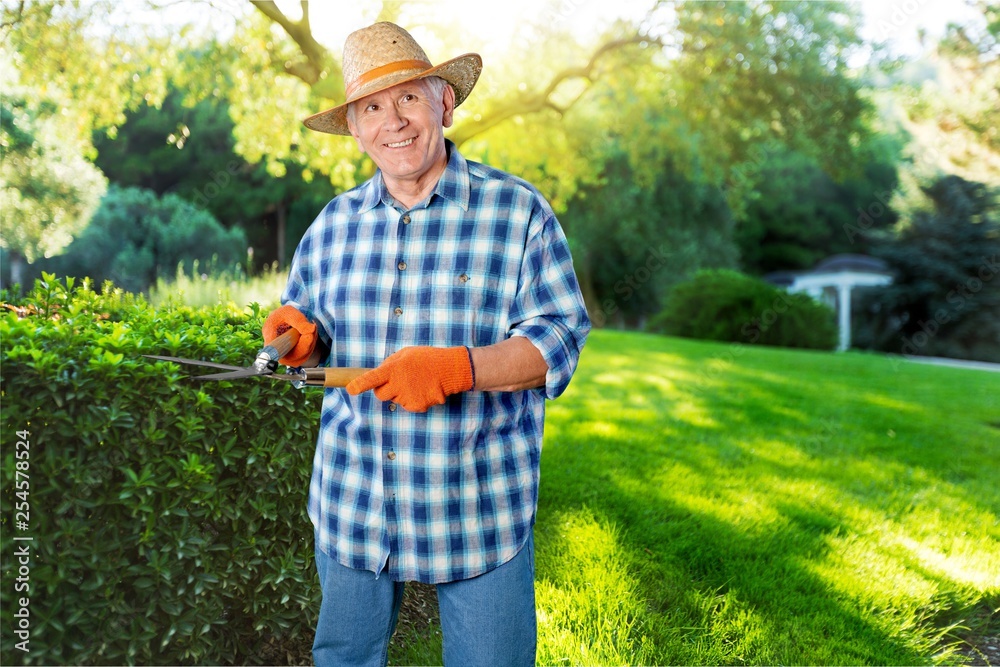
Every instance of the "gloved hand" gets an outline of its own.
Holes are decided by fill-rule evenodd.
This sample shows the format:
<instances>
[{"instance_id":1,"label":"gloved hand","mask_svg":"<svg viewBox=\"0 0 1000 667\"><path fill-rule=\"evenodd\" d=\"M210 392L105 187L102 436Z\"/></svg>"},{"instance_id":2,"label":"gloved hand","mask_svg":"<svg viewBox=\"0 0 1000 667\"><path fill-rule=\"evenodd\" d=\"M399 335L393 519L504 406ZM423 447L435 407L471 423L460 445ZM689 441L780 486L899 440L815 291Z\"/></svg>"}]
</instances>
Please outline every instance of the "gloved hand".
<instances>
[{"instance_id":1,"label":"gloved hand","mask_svg":"<svg viewBox=\"0 0 1000 667\"><path fill-rule=\"evenodd\" d=\"M424 346L406 347L391 355L378 367L360 376L347 385L346 390L353 396L373 388L377 398L384 401L394 401L410 412L423 412L432 406L442 404L447 396L472 389L474 384L471 354L466 347L439 348Z\"/></svg>"},{"instance_id":2,"label":"gloved hand","mask_svg":"<svg viewBox=\"0 0 1000 667\"><path fill-rule=\"evenodd\" d=\"M280 335L292 328L296 329L300 336L296 345L286 356L279 360L281 364L290 367L302 366L309 358L315 349L317 342L317 330L316 325L308 320L303 313L291 305L283 305L270 313L263 324L262 333L265 344L269 343Z\"/></svg>"}]
</instances>

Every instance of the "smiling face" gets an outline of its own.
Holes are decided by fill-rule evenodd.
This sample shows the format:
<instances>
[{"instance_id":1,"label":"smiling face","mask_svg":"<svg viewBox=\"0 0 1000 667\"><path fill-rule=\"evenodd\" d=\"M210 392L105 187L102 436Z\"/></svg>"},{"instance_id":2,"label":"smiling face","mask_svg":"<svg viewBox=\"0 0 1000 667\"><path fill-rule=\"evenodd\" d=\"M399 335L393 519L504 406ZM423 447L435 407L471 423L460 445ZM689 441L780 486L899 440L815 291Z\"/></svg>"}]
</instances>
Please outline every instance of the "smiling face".
<instances>
[{"instance_id":1,"label":"smiling face","mask_svg":"<svg viewBox=\"0 0 1000 667\"><path fill-rule=\"evenodd\" d=\"M443 130L452 125L454 105L454 92L448 84L440 89L425 78L400 84L353 102L348 117L348 126L361 151L368 154L382 171L389 193L409 207L424 198L435 186L447 163L447 158Z\"/></svg>"}]
</instances>

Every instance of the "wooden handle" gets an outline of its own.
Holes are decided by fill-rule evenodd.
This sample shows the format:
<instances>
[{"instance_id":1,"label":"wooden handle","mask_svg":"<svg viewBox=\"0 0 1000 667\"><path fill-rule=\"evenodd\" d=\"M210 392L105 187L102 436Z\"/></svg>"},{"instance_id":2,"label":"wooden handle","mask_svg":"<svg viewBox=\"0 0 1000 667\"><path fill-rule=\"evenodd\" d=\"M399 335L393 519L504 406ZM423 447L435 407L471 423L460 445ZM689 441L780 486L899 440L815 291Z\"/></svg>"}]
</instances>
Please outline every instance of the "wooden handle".
<instances>
[{"instance_id":1,"label":"wooden handle","mask_svg":"<svg viewBox=\"0 0 1000 667\"><path fill-rule=\"evenodd\" d=\"M370 370L365 368L324 368L323 387L344 387L356 378Z\"/></svg>"},{"instance_id":2,"label":"wooden handle","mask_svg":"<svg viewBox=\"0 0 1000 667\"><path fill-rule=\"evenodd\" d=\"M266 355L273 361L277 361L289 354L296 345L299 339L299 333L295 328L290 328L289 330L274 339L263 348L258 355Z\"/></svg>"}]
</instances>

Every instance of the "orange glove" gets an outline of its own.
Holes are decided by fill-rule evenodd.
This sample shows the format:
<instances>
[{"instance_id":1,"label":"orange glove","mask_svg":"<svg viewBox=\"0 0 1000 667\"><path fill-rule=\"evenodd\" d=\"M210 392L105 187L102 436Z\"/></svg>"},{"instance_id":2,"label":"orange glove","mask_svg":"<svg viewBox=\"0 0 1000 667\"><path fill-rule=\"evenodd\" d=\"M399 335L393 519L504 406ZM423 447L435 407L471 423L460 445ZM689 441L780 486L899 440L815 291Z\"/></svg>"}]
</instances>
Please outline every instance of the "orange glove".
<instances>
[{"instance_id":1,"label":"orange glove","mask_svg":"<svg viewBox=\"0 0 1000 667\"><path fill-rule=\"evenodd\" d=\"M409 412L423 412L432 406L442 404L447 396L472 389L474 384L471 354L466 347L439 348L424 346L406 347L391 355L378 367L358 377L345 387L350 394L355 395L371 389L380 400L396 402Z\"/></svg>"},{"instance_id":2,"label":"orange glove","mask_svg":"<svg viewBox=\"0 0 1000 667\"><path fill-rule=\"evenodd\" d=\"M269 344L275 338L293 328L299 332L300 337L295 347L284 357L280 359L280 363L290 367L302 366L312 354L315 349L317 341L317 329L315 324L311 322L295 307L288 305L283 305L270 313L263 324L262 333L265 344Z\"/></svg>"}]
</instances>

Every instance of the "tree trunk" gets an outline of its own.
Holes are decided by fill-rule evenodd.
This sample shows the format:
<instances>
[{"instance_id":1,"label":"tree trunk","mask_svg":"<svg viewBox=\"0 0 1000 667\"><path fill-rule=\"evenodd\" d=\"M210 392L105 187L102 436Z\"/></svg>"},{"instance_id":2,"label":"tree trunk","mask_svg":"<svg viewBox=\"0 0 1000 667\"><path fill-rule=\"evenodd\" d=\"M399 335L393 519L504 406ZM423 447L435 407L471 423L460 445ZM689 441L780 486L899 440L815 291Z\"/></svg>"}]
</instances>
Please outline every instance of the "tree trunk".
<instances>
[{"instance_id":1,"label":"tree trunk","mask_svg":"<svg viewBox=\"0 0 1000 667\"><path fill-rule=\"evenodd\" d=\"M581 261L575 262L575 270L580 288L588 313L595 328L603 328L607 321L607 314L604 313L593 285L589 263L586 258L581 258Z\"/></svg>"},{"instance_id":2,"label":"tree trunk","mask_svg":"<svg viewBox=\"0 0 1000 667\"><path fill-rule=\"evenodd\" d=\"M277 222L277 251L278 267L279 271L284 269L285 265L286 237L286 203L283 201L277 204L276 216Z\"/></svg>"},{"instance_id":3,"label":"tree trunk","mask_svg":"<svg viewBox=\"0 0 1000 667\"><path fill-rule=\"evenodd\" d=\"M10 264L11 278L11 287L17 289L19 294L25 290L23 285L26 266L27 266L25 259L21 254L15 251L9 250L8 255Z\"/></svg>"}]
</instances>

